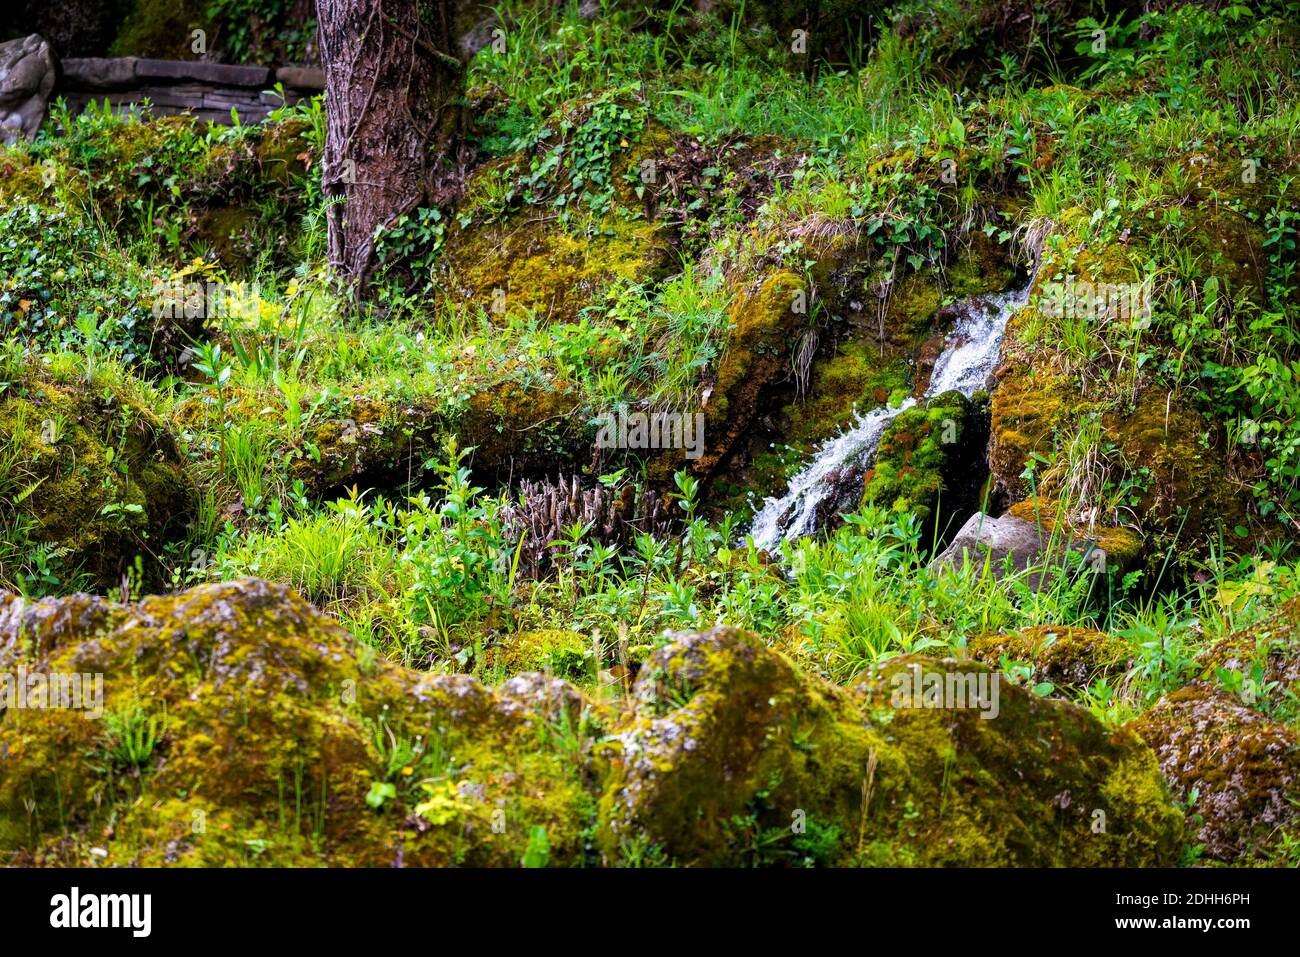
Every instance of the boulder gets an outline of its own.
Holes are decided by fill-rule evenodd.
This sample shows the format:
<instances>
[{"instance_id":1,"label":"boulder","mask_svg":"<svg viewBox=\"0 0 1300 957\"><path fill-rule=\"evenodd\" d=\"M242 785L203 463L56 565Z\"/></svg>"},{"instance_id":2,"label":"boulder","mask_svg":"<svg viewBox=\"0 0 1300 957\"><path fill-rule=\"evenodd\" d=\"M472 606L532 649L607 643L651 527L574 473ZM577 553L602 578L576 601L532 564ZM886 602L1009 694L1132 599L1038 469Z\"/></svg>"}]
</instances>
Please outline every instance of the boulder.
<instances>
[{"instance_id":1,"label":"boulder","mask_svg":"<svg viewBox=\"0 0 1300 957\"><path fill-rule=\"evenodd\" d=\"M1244 861L1264 855L1287 834L1294 838L1300 825L1300 737L1293 728L1274 721L1242 704L1235 696L1207 682L1199 682L1165 696L1153 708L1128 726L1151 746L1174 793L1187 804L1187 818L1207 857L1224 862Z\"/></svg>"},{"instance_id":2,"label":"boulder","mask_svg":"<svg viewBox=\"0 0 1300 957\"><path fill-rule=\"evenodd\" d=\"M609 777L601 803L601 846L607 860L651 860L703 865L773 864L886 865L1143 865L1173 862L1177 857L1182 828L1150 751L1133 733L1109 730L1083 709L1011 686L981 664L918 658L896 659L851 689L834 686L802 672L752 634L728 627L677 637L644 665L635 684L633 709L614 728ZM981 682L983 703L950 708L916 707L912 694L899 694L914 674Z\"/></svg>"},{"instance_id":3,"label":"boulder","mask_svg":"<svg viewBox=\"0 0 1300 957\"><path fill-rule=\"evenodd\" d=\"M0 143L11 144L21 136L30 139L34 137L45 117L49 99L57 77L57 65L49 44L39 35L33 34L26 37L0 43Z\"/></svg>"},{"instance_id":4,"label":"boulder","mask_svg":"<svg viewBox=\"0 0 1300 957\"><path fill-rule=\"evenodd\" d=\"M84 675L83 691L100 682L100 695L83 695L79 707L35 707L31 696L0 711L0 863L132 865L300 865L327 862L340 866L467 865L517 866L528 848L544 844L554 865L580 863L591 799L580 776L590 736L583 695L556 678L520 676L496 693L467 675L427 675L388 665L285 586L246 578L124 605L82 595L31 603L0 593L0 676Z\"/></svg>"},{"instance_id":5,"label":"boulder","mask_svg":"<svg viewBox=\"0 0 1300 957\"><path fill-rule=\"evenodd\" d=\"M982 565L987 558L992 573L1000 578L1006 568L1008 557L1015 572L1023 572L1042 558L1046 543L1040 527L1033 522L1011 516L995 517L977 511L963 525L946 548L932 562L932 567L954 566L963 567L968 561Z\"/></svg>"},{"instance_id":6,"label":"boulder","mask_svg":"<svg viewBox=\"0 0 1300 957\"><path fill-rule=\"evenodd\" d=\"M1093 529L1087 532L1070 523L1018 506L998 518L977 511L965 522L947 546L931 563L932 567L980 568L988 559L990 572L999 579L1006 572L1008 557L1013 572L1030 572L1024 580L1035 592L1049 582L1049 566L1064 566L1076 559L1084 572L1108 574L1123 572L1140 549L1140 541L1127 529Z\"/></svg>"}]
</instances>

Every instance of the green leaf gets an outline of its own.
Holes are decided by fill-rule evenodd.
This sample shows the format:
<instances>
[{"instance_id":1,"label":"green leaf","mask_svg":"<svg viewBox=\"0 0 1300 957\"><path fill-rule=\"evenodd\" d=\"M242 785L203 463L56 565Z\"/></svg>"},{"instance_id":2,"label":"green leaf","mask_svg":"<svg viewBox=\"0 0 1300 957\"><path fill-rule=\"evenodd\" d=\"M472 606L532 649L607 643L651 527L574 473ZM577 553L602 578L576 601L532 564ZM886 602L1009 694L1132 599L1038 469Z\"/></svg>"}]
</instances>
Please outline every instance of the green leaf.
<instances>
[{"instance_id":1,"label":"green leaf","mask_svg":"<svg viewBox=\"0 0 1300 957\"><path fill-rule=\"evenodd\" d=\"M395 785L389 782L373 781L366 798L366 802L370 807L378 809L388 800L396 798L397 792Z\"/></svg>"}]
</instances>

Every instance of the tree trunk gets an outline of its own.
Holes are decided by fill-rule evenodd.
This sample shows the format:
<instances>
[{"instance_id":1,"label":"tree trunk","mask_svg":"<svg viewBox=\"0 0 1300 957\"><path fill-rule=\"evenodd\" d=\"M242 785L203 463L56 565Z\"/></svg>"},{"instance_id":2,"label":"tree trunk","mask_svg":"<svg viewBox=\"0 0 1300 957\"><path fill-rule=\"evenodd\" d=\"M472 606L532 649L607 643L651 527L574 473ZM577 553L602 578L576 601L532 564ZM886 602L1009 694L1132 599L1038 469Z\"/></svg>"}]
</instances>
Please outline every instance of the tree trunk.
<instances>
[{"instance_id":1,"label":"tree trunk","mask_svg":"<svg viewBox=\"0 0 1300 957\"><path fill-rule=\"evenodd\" d=\"M461 112L456 100L462 90L464 67L455 54L453 31L457 0L316 0L321 58L325 69L327 134L322 169L322 188L327 204L328 260L336 276L360 294L366 290L376 265L376 231L418 206L435 204L455 179L454 152L460 136Z\"/></svg>"}]
</instances>

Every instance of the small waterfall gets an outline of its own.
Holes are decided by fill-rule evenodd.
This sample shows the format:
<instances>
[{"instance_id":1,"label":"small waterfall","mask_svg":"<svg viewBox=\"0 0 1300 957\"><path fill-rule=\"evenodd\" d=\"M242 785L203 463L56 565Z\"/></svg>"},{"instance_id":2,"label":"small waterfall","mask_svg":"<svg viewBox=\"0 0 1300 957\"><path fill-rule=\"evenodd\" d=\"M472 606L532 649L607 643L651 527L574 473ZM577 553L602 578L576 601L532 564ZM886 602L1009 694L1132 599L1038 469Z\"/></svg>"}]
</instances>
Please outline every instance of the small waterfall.
<instances>
[{"instance_id":1,"label":"small waterfall","mask_svg":"<svg viewBox=\"0 0 1300 957\"><path fill-rule=\"evenodd\" d=\"M756 546L773 549L779 542L812 534L833 511L857 507L851 493L861 494L861 485L855 481L872 460L880 440L893 418L916 403L911 397L895 408L880 408L856 417L856 421L847 431L823 444L808 464L791 479L787 492L781 498L768 498L755 517L751 531ZM962 315L947 338L946 347L936 361L925 397L929 398L954 389L969 397L984 388L998 361L1003 334L1009 317L1027 301L1031 282L1022 288L993 296L968 300L959 306ZM845 489L844 475L855 478Z\"/></svg>"}]
</instances>

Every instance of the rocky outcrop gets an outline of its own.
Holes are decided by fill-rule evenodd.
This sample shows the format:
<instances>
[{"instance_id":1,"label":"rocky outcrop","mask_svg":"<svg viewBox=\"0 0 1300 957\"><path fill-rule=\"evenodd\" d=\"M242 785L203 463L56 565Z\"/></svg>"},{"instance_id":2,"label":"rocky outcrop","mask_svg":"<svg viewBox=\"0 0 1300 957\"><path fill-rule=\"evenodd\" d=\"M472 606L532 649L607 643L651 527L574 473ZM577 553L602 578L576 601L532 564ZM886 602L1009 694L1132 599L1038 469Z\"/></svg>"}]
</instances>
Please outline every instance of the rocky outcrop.
<instances>
[{"instance_id":1,"label":"rocky outcrop","mask_svg":"<svg viewBox=\"0 0 1300 957\"><path fill-rule=\"evenodd\" d=\"M1259 690L1270 687L1278 694L1300 694L1300 599L1292 599L1271 616L1249 628L1224 637L1202 653L1198 660L1204 668L1203 678L1214 679L1219 671L1237 672L1246 678L1255 678Z\"/></svg>"},{"instance_id":2,"label":"rocky outcrop","mask_svg":"<svg viewBox=\"0 0 1300 957\"><path fill-rule=\"evenodd\" d=\"M515 865L544 851L549 863L1161 865L1176 856L1182 818L1168 800L1152 754L1132 733L1109 731L1083 710L998 683L982 665L903 659L848 689L806 675L755 636L729 628L677 637L642 666L628 712L622 716L555 676L525 672L492 690L468 675L426 675L386 663L285 587L246 578L123 605L84 595L32 603L0 594L0 861L29 864L156 864ZM983 691L953 708L920 707L898 688L915 672L980 678ZM575 636L536 633L513 644L525 665L535 649L579 649Z\"/></svg>"},{"instance_id":3,"label":"rocky outcrop","mask_svg":"<svg viewBox=\"0 0 1300 957\"><path fill-rule=\"evenodd\" d=\"M0 143L10 144L20 137L33 138L45 117L49 99L56 81L57 65L49 44L39 35L33 34L23 38L0 43Z\"/></svg>"}]
</instances>

